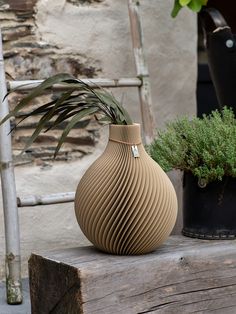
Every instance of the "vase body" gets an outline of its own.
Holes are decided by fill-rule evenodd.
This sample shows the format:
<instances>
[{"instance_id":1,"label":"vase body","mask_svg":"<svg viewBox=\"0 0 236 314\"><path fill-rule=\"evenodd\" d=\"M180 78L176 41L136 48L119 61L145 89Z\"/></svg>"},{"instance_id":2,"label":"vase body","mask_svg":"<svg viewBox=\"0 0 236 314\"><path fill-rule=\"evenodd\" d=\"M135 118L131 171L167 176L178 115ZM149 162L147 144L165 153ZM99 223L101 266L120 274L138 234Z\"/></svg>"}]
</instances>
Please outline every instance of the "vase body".
<instances>
[{"instance_id":1,"label":"vase body","mask_svg":"<svg viewBox=\"0 0 236 314\"><path fill-rule=\"evenodd\" d=\"M222 181L213 182L209 183L206 187L202 188L198 186L198 179L190 173L184 173L183 198L183 229L182 233L186 236L205 239L236 239L236 178L224 177Z\"/></svg>"},{"instance_id":2,"label":"vase body","mask_svg":"<svg viewBox=\"0 0 236 314\"><path fill-rule=\"evenodd\" d=\"M109 142L103 154L91 165L82 178L77 189L75 199L75 211L78 222L85 236L99 249L109 253L123 255L148 253L156 249L169 235L175 223L177 214L177 200L175 191L169 179L162 169L149 156L146 152L141 142L140 127L137 123L132 125L110 125L109 134Z\"/></svg>"}]
</instances>

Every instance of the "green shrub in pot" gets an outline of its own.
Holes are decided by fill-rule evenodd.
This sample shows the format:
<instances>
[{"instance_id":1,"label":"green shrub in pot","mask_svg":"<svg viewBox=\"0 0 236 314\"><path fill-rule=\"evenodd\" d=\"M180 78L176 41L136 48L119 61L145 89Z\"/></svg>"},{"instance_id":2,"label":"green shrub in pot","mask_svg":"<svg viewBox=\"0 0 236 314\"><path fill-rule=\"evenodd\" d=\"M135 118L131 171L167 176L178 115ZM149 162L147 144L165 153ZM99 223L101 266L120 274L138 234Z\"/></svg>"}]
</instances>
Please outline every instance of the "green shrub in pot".
<instances>
[{"instance_id":1,"label":"green shrub in pot","mask_svg":"<svg viewBox=\"0 0 236 314\"><path fill-rule=\"evenodd\" d=\"M149 152L153 159L166 171L173 169L178 169L183 170L184 174L183 179L183 226L182 233L186 236L204 239L236 239L236 128L236 120L232 109L224 107L222 112L217 111L213 111L211 115L200 118L196 117L192 119L185 117L176 120L168 124L166 130L159 132L157 137L149 148Z\"/></svg>"},{"instance_id":2,"label":"green shrub in pot","mask_svg":"<svg viewBox=\"0 0 236 314\"><path fill-rule=\"evenodd\" d=\"M168 123L166 130L158 132L158 136L149 147L149 152L152 158L160 164L162 168L166 171L173 169L179 169L191 173L198 178L199 184L203 185L216 180L221 180L225 176L236 177L236 120L233 111L229 108L224 107L222 111L213 111L211 115L200 118L195 117L191 120L187 117L180 118L175 121Z\"/></svg>"}]
</instances>

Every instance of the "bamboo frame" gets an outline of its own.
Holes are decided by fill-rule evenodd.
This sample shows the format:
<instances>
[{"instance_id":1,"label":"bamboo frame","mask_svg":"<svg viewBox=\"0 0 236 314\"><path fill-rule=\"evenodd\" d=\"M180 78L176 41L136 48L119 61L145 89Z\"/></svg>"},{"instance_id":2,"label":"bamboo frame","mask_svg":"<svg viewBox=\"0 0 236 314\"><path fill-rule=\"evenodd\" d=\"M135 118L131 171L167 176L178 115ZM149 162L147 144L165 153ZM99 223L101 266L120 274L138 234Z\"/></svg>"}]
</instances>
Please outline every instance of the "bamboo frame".
<instances>
[{"instance_id":1,"label":"bamboo frame","mask_svg":"<svg viewBox=\"0 0 236 314\"><path fill-rule=\"evenodd\" d=\"M17 197L17 201L18 207L27 207L32 206L47 205L58 204L62 203L73 202L75 198L75 192L67 192L63 193L58 193L46 195L31 195L23 197Z\"/></svg>"},{"instance_id":2,"label":"bamboo frame","mask_svg":"<svg viewBox=\"0 0 236 314\"><path fill-rule=\"evenodd\" d=\"M130 21L132 42L133 44L133 49L135 60L137 75L142 81L142 83L139 88L139 92L140 104L141 108L142 122L144 133L145 144L150 144L154 137L155 124L154 115L152 109L152 103L151 94L149 73L144 53L143 36L140 16L139 11L139 0L128 0L128 4Z\"/></svg>"},{"instance_id":3,"label":"bamboo frame","mask_svg":"<svg viewBox=\"0 0 236 314\"><path fill-rule=\"evenodd\" d=\"M90 86L94 87L98 86L110 88L123 87L138 87L142 85L142 80L138 78L124 78L116 79L100 78L96 78L94 79L80 79L84 82ZM8 91L16 89L22 91L26 91L30 90L38 85L44 81L42 80L25 80L21 81L8 81L7 84ZM62 84L55 84L53 88L55 90L65 90L74 86L71 83L68 87Z\"/></svg>"},{"instance_id":4,"label":"bamboo frame","mask_svg":"<svg viewBox=\"0 0 236 314\"><path fill-rule=\"evenodd\" d=\"M7 301L10 304L18 304L22 303L21 271L20 256L20 246L19 225L18 212L16 200L16 190L11 147L11 136L8 136L10 129L10 122L6 121L0 128L0 156L1 176L2 186L3 206L5 230L6 252L6 279ZM4 117L9 112L7 99L2 101L7 92L6 86L3 55L2 44L2 37L0 31L0 95L1 99L0 108L0 118Z\"/></svg>"}]
</instances>

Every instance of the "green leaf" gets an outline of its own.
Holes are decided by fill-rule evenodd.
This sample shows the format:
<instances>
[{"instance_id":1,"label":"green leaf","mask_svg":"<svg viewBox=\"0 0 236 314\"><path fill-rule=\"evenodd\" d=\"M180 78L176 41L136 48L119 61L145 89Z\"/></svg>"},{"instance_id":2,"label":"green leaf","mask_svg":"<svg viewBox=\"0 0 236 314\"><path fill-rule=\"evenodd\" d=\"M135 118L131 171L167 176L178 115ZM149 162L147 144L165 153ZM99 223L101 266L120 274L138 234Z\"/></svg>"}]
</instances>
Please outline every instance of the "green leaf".
<instances>
[{"instance_id":1,"label":"green leaf","mask_svg":"<svg viewBox=\"0 0 236 314\"><path fill-rule=\"evenodd\" d=\"M49 102L35 109L31 112L27 114L24 115L27 117L35 115L38 115L46 112L52 108L56 102L57 101L56 99L54 100ZM15 115L17 117L19 112Z\"/></svg>"},{"instance_id":2,"label":"green leaf","mask_svg":"<svg viewBox=\"0 0 236 314\"><path fill-rule=\"evenodd\" d=\"M129 115L128 113L121 103L118 102L113 95L100 87L97 86L101 92L93 90L93 93L100 99L103 104L105 104L108 110L111 106L115 111L116 112L115 116L115 119L112 123L118 124L118 123L122 122L122 124L132 124L132 120ZM122 117L122 119L119 119L121 113ZM117 119L120 121L115 121ZM120 114L118 113L119 111L120 113Z\"/></svg>"},{"instance_id":3,"label":"green leaf","mask_svg":"<svg viewBox=\"0 0 236 314\"><path fill-rule=\"evenodd\" d=\"M20 88L23 87L33 85L36 83L26 83L28 84L23 84L17 87L12 89L8 92L7 93L4 97L2 101L4 101L9 95L10 94L14 92L20 91Z\"/></svg>"},{"instance_id":4,"label":"green leaf","mask_svg":"<svg viewBox=\"0 0 236 314\"><path fill-rule=\"evenodd\" d=\"M51 126L47 128L44 132L46 132L52 129L54 129L61 123L71 117L77 113L78 113L82 110L80 108L79 111L77 107L78 106L74 106L74 108L71 108L65 109L60 113L56 119L52 124ZM78 110L74 110L75 109L76 109Z\"/></svg>"},{"instance_id":5,"label":"green leaf","mask_svg":"<svg viewBox=\"0 0 236 314\"><path fill-rule=\"evenodd\" d=\"M191 10L195 12L199 12L201 10L202 6L202 1L200 0L192 0L188 5L188 6Z\"/></svg>"},{"instance_id":6,"label":"green leaf","mask_svg":"<svg viewBox=\"0 0 236 314\"><path fill-rule=\"evenodd\" d=\"M181 9L185 6L188 6L191 10L195 12L199 12L201 10L202 6L207 5L208 1L209 0L175 0L171 15L172 17L176 17Z\"/></svg>"},{"instance_id":7,"label":"green leaf","mask_svg":"<svg viewBox=\"0 0 236 314\"><path fill-rule=\"evenodd\" d=\"M174 19L178 14L179 12L182 8L183 7L179 4L179 0L175 0L174 6L171 13L171 15Z\"/></svg>"},{"instance_id":8,"label":"green leaf","mask_svg":"<svg viewBox=\"0 0 236 314\"><path fill-rule=\"evenodd\" d=\"M179 3L182 7L187 5L192 1L190 0L179 0Z\"/></svg>"},{"instance_id":9,"label":"green leaf","mask_svg":"<svg viewBox=\"0 0 236 314\"><path fill-rule=\"evenodd\" d=\"M41 95L49 88L50 88L55 84L60 83L64 81L72 78L70 74L61 73L63 74L58 74L47 79L38 86L33 89L31 93L29 93L26 97L22 99L16 107L7 115L0 121L0 125L1 125L10 118L17 115L17 113L30 103L32 100Z\"/></svg>"},{"instance_id":10,"label":"green leaf","mask_svg":"<svg viewBox=\"0 0 236 314\"><path fill-rule=\"evenodd\" d=\"M92 114L96 113L98 109L96 108L88 108L82 110L73 117L64 130L59 141L54 154L54 158L55 158L57 154L65 140L65 139L69 133L76 123L77 123L83 118Z\"/></svg>"},{"instance_id":11,"label":"green leaf","mask_svg":"<svg viewBox=\"0 0 236 314\"><path fill-rule=\"evenodd\" d=\"M102 123L111 123L111 121L108 117L104 117L100 118L100 119L95 116L96 120Z\"/></svg>"},{"instance_id":12,"label":"green leaf","mask_svg":"<svg viewBox=\"0 0 236 314\"><path fill-rule=\"evenodd\" d=\"M74 91L70 91L68 92L63 94L63 96L59 99L57 101L50 111L48 111L39 121L37 126L35 130L27 142L21 154L32 145L32 144L41 132L45 126L47 122L49 122L54 115L55 117L55 112L58 106L63 103L64 99L68 98L68 95L72 93Z\"/></svg>"},{"instance_id":13,"label":"green leaf","mask_svg":"<svg viewBox=\"0 0 236 314\"><path fill-rule=\"evenodd\" d=\"M25 145L24 151L33 143L42 130L46 128L45 132L56 127L60 123L70 118L71 118L63 132L54 155L56 155L62 144L73 126L81 119L92 114L98 114L105 122L105 120L115 124L132 124L132 121L128 113L121 103L117 101L113 95L100 87L95 85L92 87L80 80L72 77L71 75L62 73L51 77L42 82L39 86L35 87L27 96L23 98L9 114L2 119L0 125L13 116L17 116L32 100L48 91L56 84L66 84L69 88L68 92L62 93L57 93L57 98L37 108L31 112L21 115L23 117L17 125L21 123L25 119L31 116L42 115L32 135Z\"/></svg>"}]
</instances>

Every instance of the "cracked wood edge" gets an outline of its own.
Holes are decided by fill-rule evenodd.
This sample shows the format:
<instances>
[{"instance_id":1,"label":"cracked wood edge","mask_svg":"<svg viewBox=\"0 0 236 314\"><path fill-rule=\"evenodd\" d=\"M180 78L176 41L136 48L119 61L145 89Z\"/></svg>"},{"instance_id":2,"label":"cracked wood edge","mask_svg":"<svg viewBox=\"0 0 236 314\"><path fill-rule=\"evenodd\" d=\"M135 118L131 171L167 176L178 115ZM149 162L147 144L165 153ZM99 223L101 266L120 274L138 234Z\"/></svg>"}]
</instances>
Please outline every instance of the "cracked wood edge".
<instances>
[{"instance_id":1,"label":"cracked wood edge","mask_svg":"<svg viewBox=\"0 0 236 314\"><path fill-rule=\"evenodd\" d=\"M77 268L71 267L60 262L46 260L40 256L32 254L29 261L29 274L30 286L31 308L32 314L63 314L67 313L74 314L82 314L81 310L82 298L80 288L79 272Z\"/></svg>"}]
</instances>

